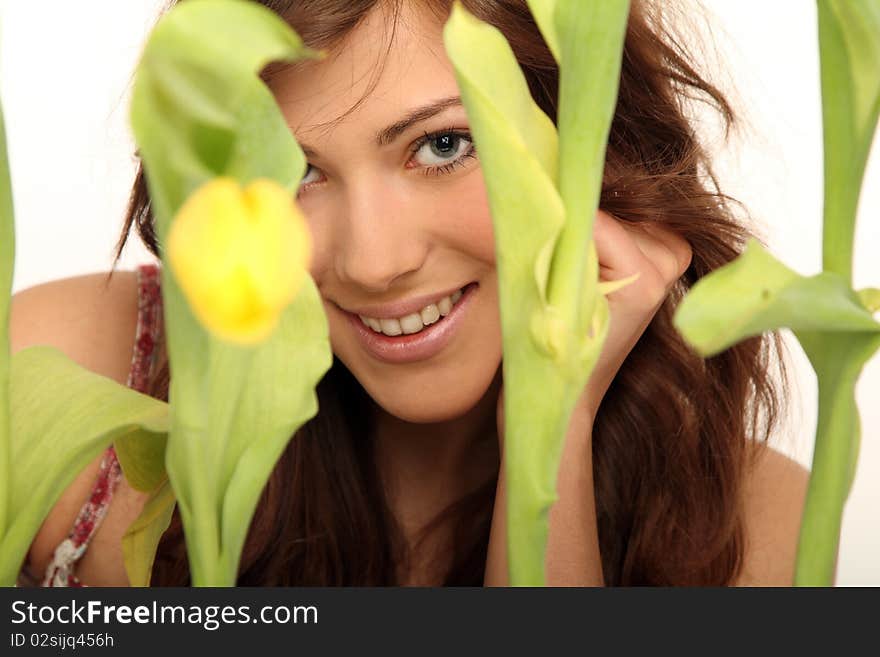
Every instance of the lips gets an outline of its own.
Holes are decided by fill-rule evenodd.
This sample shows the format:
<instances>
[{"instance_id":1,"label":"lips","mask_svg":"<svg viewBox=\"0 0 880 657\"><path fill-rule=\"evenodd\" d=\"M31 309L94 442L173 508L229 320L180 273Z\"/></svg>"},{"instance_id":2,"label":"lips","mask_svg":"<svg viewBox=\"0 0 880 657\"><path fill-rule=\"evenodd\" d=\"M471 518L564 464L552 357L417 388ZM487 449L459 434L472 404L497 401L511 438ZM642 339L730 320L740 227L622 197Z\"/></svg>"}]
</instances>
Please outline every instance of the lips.
<instances>
[{"instance_id":1,"label":"lips","mask_svg":"<svg viewBox=\"0 0 880 657\"><path fill-rule=\"evenodd\" d=\"M420 332L426 327L438 321L449 314L462 295L462 290L458 290L451 295L444 297L435 303L431 303L419 311L397 318L387 318L381 319L359 315L360 320L375 331L392 337L404 334L411 334Z\"/></svg>"},{"instance_id":2,"label":"lips","mask_svg":"<svg viewBox=\"0 0 880 657\"><path fill-rule=\"evenodd\" d=\"M385 318L399 318L412 313L418 312L426 306L437 303L443 297L451 295L461 288L452 288L438 293L382 304L354 307L348 306L342 309L353 314L380 319Z\"/></svg>"},{"instance_id":3,"label":"lips","mask_svg":"<svg viewBox=\"0 0 880 657\"><path fill-rule=\"evenodd\" d=\"M363 322L357 313L343 311L360 344L371 356L383 362L399 364L425 360L432 357L444 349L455 336L478 292L479 286L476 282L463 287L461 296L451 309L449 313L417 332L392 336L377 332ZM401 303L397 305L406 310L419 309L418 302L427 305L438 296L434 296L409 301L407 309Z\"/></svg>"}]
</instances>

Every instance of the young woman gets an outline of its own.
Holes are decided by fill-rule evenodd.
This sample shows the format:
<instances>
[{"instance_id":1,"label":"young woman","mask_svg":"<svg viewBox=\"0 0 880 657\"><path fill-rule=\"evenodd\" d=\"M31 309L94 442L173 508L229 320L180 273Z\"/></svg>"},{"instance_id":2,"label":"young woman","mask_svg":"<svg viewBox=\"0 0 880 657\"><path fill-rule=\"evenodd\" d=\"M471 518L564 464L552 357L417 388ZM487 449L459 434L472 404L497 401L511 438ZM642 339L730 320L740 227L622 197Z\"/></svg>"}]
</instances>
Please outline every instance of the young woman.
<instances>
[{"instance_id":1,"label":"young woman","mask_svg":"<svg viewBox=\"0 0 880 657\"><path fill-rule=\"evenodd\" d=\"M479 160L440 32L450 7L445 0L265 0L313 46L330 51L325 61L271 67L263 74L310 162L297 195L314 235L313 277L321 293L330 328L335 364L319 386L320 413L294 436L263 492L241 560L240 585L493 585L506 583L500 323L492 225ZM708 101L729 125L735 118L723 95L699 74L668 20L669 5L635 0L632 7L595 237L605 281L640 274L637 282L611 295L611 331L601 359L572 416L558 479L558 501L551 510L546 576L549 585L790 585L807 476L805 470L766 446L781 400L768 371L778 339L754 338L706 361L689 351L670 323L675 304L697 279L736 257L747 235L718 186L683 105L690 96ZM83 366L164 399L170 374L163 354L158 270L146 265L135 272L85 276L31 288L15 296L12 312L13 350L40 343L57 345ZM120 537L142 509L146 496L128 487L111 448L76 479L51 512L31 547L24 574L45 585L125 585ZM557 70L522 0L468 0L463 5L501 30L512 45L538 103L555 117ZM183 531L177 514L158 548L153 585L188 584ZM132 227L158 255L144 178L139 173L119 250Z\"/></svg>"}]
</instances>

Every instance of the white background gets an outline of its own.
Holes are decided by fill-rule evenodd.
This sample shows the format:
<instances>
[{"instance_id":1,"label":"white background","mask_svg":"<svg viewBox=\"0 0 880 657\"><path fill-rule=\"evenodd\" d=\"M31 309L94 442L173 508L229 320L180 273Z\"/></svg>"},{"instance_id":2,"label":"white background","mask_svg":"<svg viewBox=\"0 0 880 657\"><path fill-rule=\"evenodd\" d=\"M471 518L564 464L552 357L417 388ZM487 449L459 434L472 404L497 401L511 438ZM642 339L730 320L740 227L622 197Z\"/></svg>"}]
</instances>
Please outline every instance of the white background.
<instances>
[{"instance_id":1,"label":"white background","mask_svg":"<svg viewBox=\"0 0 880 657\"><path fill-rule=\"evenodd\" d=\"M127 126L128 94L131 74L143 42L164 0L98 0L41 2L0 0L0 84L6 119L16 211L17 251L14 287L17 291L46 280L109 269L133 174L132 146ZM814 3L809 1L704 0L718 53L713 65L716 78L746 117L749 128L728 145L718 144L719 172L724 190L745 203L777 256L802 274L817 273L821 267L821 210L822 196L821 117ZM860 466L845 514L837 580L840 585L880 585L880 398L880 356L866 368L858 389L863 428ZM880 286L880 156L880 148L875 144L861 200L855 286ZM797 345L792 347L796 387L792 421L777 438L777 446L806 465L810 464L815 413L815 379ZM122 269L152 259L134 237L122 260Z\"/></svg>"}]
</instances>

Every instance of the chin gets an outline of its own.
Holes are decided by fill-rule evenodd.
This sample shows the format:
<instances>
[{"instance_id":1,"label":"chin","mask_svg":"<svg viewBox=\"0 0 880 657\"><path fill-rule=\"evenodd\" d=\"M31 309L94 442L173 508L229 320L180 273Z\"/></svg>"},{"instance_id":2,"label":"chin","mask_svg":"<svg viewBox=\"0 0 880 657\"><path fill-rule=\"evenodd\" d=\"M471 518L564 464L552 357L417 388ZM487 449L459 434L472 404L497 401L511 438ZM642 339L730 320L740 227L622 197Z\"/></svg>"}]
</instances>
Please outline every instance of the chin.
<instances>
[{"instance_id":1,"label":"chin","mask_svg":"<svg viewBox=\"0 0 880 657\"><path fill-rule=\"evenodd\" d=\"M331 304L328 311L331 344L334 352L376 404L392 416L406 422L422 424L447 422L462 418L484 401L478 412L486 412L487 403L494 412L502 358L501 330L493 283L481 281L477 292L465 310L464 321L446 346L431 357L407 362L388 362L369 354L352 329L352 321Z\"/></svg>"},{"instance_id":2,"label":"chin","mask_svg":"<svg viewBox=\"0 0 880 657\"><path fill-rule=\"evenodd\" d=\"M420 372L410 372L400 371L387 377L363 376L355 369L349 368L372 399L387 413L406 422L422 424L446 422L460 418L468 414L489 394L498 394L490 390L500 365L500 353L494 362L472 363L467 367L426 369ZM494 409L495 398L491 400Z\"/></svg>"}]
</instances>

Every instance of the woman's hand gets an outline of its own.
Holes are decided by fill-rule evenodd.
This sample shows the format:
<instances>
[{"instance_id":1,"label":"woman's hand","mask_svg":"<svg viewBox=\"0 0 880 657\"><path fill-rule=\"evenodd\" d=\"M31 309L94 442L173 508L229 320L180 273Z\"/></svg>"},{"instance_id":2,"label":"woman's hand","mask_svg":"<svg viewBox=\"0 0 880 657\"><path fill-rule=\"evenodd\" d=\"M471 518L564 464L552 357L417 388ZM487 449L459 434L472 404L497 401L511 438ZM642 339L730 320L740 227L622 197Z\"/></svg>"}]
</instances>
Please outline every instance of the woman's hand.
<instances>
[{"instance_id":1,"label":"woman's hand","mask_svg":"<svg viewBox=\"0 0 880 657\"><path fill-rule=\"evenodd\" d=\"M600 209L596 218L594 236L600 267L600 281L617 281L638 274L638 279L609 295L610 324L607 338L582 400L594 414L617 372L668 296L674 285L691 264L692 250L688 242L660 224L632 224L617 220Z\"/></svg>"},{"instance_id":2,"label":"woman's hand","mask_svg":"<svg viewBox=\"0 0 880 657\"><path fill-rule=\"evenodd\" d=\"M592 426L599 404L618 370L668 295L672 287L690 264L691 249L685 240L658 226L632 225L617 221L605 212L598 211L594 232L602 281L622 280L638 273L638 278L627 286L609 295L610 317L609 332L598 361L570 419L557 478L557 500L549 512L549 526L545 562L546 584L550 586L601 586L604 581L600 555L594 496L592 453ZM508 569L506 542L506 470L504 460L503 385L497 403L497 426L502 457L490 534L484 585L508 585Z\"/></svg>"},{"instance_id":3,"label":"woman's hand","mask_svg":"<svg viewBox=\"0 0 880 657\"><path fill-rule=\"evenodd\" d=\"M587 386L574 409L592 420L609 386L626 358L666 299L674 285L691 263L692 250L687 241L658 224L631 224L615 219L606 212L598 210L594 227L594 236L600 267L600 280L604 282L625 279L637 273L638 278L623 288L608 295L610 318L609 332ZM503 385L497 403L497 421L499 440L503 440Z\"/></svg>"}]
</instances>

